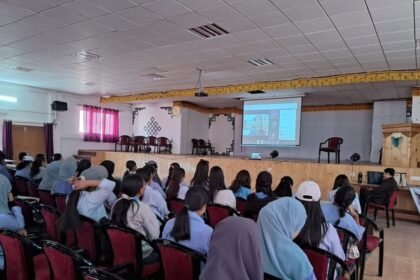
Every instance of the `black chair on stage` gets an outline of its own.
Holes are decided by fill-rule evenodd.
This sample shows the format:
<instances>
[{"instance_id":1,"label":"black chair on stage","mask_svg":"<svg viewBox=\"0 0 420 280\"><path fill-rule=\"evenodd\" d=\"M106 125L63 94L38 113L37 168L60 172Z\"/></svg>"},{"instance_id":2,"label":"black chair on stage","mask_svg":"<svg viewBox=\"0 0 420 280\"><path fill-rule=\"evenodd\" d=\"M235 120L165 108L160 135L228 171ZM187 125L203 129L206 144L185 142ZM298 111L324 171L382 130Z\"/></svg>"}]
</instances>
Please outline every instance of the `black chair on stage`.
<instances>
[{"instance_id":1,"label":"black chair on stage","mask_svg":"<svg viewBox=\"0 0 420 280\"><path fill-rule=\"evenodd\" d=\"M123 150L123 146L125 152L129 152L132 141L132 138L130 136L126 135L121 135L118 140L115 144L115 151L117 151L117 148L119 144L120 146L120 152L124 151Z\"/></svg>"},{"instance_id":2,"label":"black chair on stage","mask_svg":"<svg viewBox=\"0 0 420 280\"><path fill-rule=\"evenodd\" d=\"M338 164L340 163L340 145L343 144L343 139L339 137L332 137L330 138L329 138L325 141L319 144L319 148L318 163L320 163L321 152L327 152L328 156L328 163L330 163L330 153L335 153L335 163Z\"/></svg>"},{"instance_id":3,"label":"black chair on stage","mask_svg":"<svg viewBox=\"0 0 420 280\"><path fill-rule=\"evenodd\" d=\"M158 147L158 153L167 153L171 154L172 144L170 140L166 137L159 137L158 139L157 137Z\"/></svg>"},{"instance_id":4,"label":"black chair on stage","mask_svg":"<svg viewBox=\"0 0 420 280\"><path fill-rule=\"evenodd\" d=\"M138 152L143 152L146 146L146 140L147 140L145 136L136 136L132 138L132 142L131 147L133 151L137 153Z\"/></svg>"}]
</instances>

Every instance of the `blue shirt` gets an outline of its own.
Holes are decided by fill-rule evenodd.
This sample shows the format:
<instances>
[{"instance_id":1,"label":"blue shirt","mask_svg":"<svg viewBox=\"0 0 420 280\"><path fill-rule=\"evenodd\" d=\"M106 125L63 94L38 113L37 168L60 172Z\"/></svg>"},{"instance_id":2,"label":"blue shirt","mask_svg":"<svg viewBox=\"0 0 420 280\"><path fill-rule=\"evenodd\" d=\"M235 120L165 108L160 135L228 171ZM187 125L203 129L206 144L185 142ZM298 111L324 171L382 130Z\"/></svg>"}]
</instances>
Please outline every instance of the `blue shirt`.
<instances>
[{"instance_id":1,"label":"blue shirt","mask_svg":"<svg viewBox=\"0 0 420 280\"><path fill-rule=\"evenodd\" d=\"M177 242L180 244L207 255L209 248L210 239L212 234L213 230L210 226L206 225L202 217L201 217L196 213L188 210L190 225L190 240L181 240ZM168 220L165 226L162 235L162 239L168 239L172 241L175 241L170 234L174 226L175 218Z\"/></svg>"},{"instance_id":2,"label":"blue shirt","mask_svg":"<svg viewBox=\"0 0 420 280\"><path fill-rule=\"evenodd\" d=\"M16 170L15 175L16 176L22 177L28 180L28 181L32 181L32 178L30 174L31 169L30 166L26 166L26 167L20 170Z\"/></svg>"},{"instance_id":3,"label":"blue shirt","mask_svg":"<svg viewBox=\"0 0 420 280\"><path fill-rule=\"evenodd\" d=\"M52 189L52 194L63 194L67 195L71 193L73 189L71 184L69 182L63 181L57 181L54 185Z\"/></svg>"},{"instance_id":4,"label":"blue shirt","mask_svg":"<svg viewBox=\"0 0 420 280\"><path fill-rule=\"evenodd\" d=\"M336 206L329 202L322 202L321 204L321 208L325 217L327 223L335 224L337 220L341 220L339 221L338 226L348 230L354 234L357 238L359 241L363 238L363 234L365 229L364 227L359 225L350 214L346 213L344 217L340 218L339 214L338 209Z\"/></svg>"},{"instance_id":5,"label":"blue shirt","mask_svg":"<svg viewBox=\"0 0 420 280\"><path fill-rule=\"evenodd\" d=\"M146 186L142 199L143 202L149 205L152 211L158 216L163 219L169 214L169 212L166 201L159 192L153 189L149 186Z\"/></svg>"},{"instance_id":6,"label":"blue shirt","mask_svg":"<svg viewBox=\"0 0 420 280\"><path fill-rule=\"evenodd\" d=\"M10 183L11 181L12 183L13 179L11 175L8 170L4 165L0 164L0 174L4 175L5 177L9 179Z\"/></svg>"},{"instance_id":7,"label":"blue shirt","mask_svg":"<svg viewBox=\"0 0 420 280\"><path fill-rule=\"evenodd\" d=\"M241 186L238 191L234 193L235 197L238 198L242 198L246 200L248 196L249 195L251 194L251 190L248 188Z\"/></svg>"},{"instance_id":8,"label":"blue shirt","mask_svg":"<svg viewBox=\"0 0 420 280\"><path fill-rule=\"evenodd\" d=\"M22 214L21 208L17 206L13 206L11 210L13 212L9 214L5 213L1 213L0 216L0 229L6 229L14 231L18 231L24 229L25 225L24 222L24 218ZM0 270L4 270L4 257L2 249L0 245Z\"/></svg>"}]
</instances>

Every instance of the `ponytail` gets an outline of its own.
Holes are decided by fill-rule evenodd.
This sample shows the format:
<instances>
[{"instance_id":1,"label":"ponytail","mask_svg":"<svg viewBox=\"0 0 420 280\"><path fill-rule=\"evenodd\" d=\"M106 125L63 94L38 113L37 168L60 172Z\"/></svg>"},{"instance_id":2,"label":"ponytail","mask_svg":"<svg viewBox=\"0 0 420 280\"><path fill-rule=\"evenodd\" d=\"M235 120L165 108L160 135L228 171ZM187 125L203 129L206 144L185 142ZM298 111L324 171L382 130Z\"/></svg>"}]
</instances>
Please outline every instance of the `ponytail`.
<instances>
[{"instance_id":1,"label":"ponytail","mask_svg":"<svg viewBox=\"0 0 420 280\"><path fill-rule=\"evenodd\" d=\"M189 240L190 238L190 225L188 211L188 207L184 206L181 211L178 212L175 219L174 225L170 233L170 234L174 239L177 243L178 242L182 240Z\"/></svg>"},{"instance_id":2,"label":"ponytail","mask_svg":"<svg viewBox=\"0 0 420 280\"><path fill-rule=\"evenodd\" d=\"M356 196L353 187L349 186L341 186L336 193L334 200L334 203L337 208L338 206L338 211L340 218L344 217L346 212L348 208L352 203Z\"/></svg>"},{"instance_id":3,"label":"ponytail","mask_svg":"<svg viewBox=\"0 0 420 280\"><path fill-rule=\"evenodd\" d=\"M116 201L112 209L111 214L111 220L116 224L120 226L128 226L127 216L127 212L128 212L132 204L137 206L136 210L133 209L133 213L135 210L136 212L139 210L139 206L137 202L134 200L123 197Z\"/></svg>"},{"instance_id":4,"label":"ponytail","mask_svg":"<svg viewBox=\"0 0 420 280\"><path fill-rule=\"evenodd\" d=\"M180 190L180 185L185 175L185 170L181 168L175 168L171 173L171 177L166 194L167 194L167 199L172 199L177 198L179 190Z\"/></svg>"},{"instance_id":5,"label":"ponytail","mask_svg":"<svg viewBox=\"0 0 420 280\"><path fill-rule=\"evenodd\" d=\"M62 233L69 229L73 229L78 228L81 224L81 222L79 214L77 210L77 205L80 195L80 191L74 191L69 194L67 201L66 209L65 210L61 216L58 221L58 230Z\"/></svg>"}]
</instances>

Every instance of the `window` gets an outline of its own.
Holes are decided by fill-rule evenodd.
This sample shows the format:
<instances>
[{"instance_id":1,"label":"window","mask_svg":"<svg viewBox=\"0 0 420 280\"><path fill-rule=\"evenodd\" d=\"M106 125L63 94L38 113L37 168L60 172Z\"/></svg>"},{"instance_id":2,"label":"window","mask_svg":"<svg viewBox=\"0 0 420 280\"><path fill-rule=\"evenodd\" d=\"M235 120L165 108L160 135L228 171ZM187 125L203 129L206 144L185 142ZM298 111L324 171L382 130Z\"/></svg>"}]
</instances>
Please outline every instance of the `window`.
<instances>
[{"instance_id":1,"label":"window","mask_svg":"<svg viewBox=\"0 0 420 280\"><path fill-rule=\"evenodd\" d=\"M111 109L107 108L103 108L95 106L84 105L79 115L80 122L79 123L79 132L83 134L84 141L103 142L114 142L118 140L119 134L119 121L118 110Z\"/></svg>"}]
</instances>

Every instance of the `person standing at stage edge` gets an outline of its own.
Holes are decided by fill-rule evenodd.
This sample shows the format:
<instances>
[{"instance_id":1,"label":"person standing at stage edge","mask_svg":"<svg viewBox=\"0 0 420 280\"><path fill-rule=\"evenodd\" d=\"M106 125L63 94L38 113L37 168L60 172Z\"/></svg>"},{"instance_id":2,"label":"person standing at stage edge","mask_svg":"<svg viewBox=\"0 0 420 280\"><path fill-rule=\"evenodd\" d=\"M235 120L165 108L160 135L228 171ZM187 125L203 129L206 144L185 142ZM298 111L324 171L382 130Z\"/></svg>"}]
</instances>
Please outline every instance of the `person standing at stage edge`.
<instances>
[{"instance_id":1,"label":"person standing at stage edge","mask_svg":"<svg viewBox=\"0 0 420 280\"><path fill-rule=\"evenodd\" d=\"M363 214L366 214L367 210L367 206L370 202L374 203L381 204L387 203L387 201L391 195L398 187L396 180L394 179L395 171L393 168L386 168L384 171L383 180L380 186L371 190L364 188L360 189L360 201Z\"/></svg>"}]
</instances>

